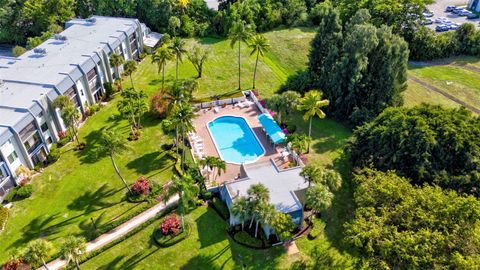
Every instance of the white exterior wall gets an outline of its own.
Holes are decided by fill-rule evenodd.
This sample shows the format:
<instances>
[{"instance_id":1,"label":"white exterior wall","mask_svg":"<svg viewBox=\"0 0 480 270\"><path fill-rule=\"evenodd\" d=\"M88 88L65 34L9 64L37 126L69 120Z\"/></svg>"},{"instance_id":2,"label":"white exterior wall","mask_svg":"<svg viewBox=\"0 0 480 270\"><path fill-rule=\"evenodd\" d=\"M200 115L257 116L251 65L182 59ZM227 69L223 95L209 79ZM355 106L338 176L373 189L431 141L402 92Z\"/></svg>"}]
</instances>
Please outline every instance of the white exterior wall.
<instances>
[{"instance_id":1,"label":"white exterior wall","mask_svg":"<svg viewBox=\"0 0 480 270\"><path fill-rule=\"evenodd\" d=\"M78 90L78 96L79 96L82 108L83 108L85 103L90 104L90 103L87 98L86 93L88 86L86 85L85 84L84 76L83 76L78 80L76 82L76 86Z\"/></svg>"},{"instance_id":2,"label":"white exterior wall","mask_svg":"<svg viewBox=\"0 0 480 270\"><path fill-rule=\"evenodd\" d=\"M41 129L41 127L47 120L45 115L41 116L43 117L38 117L37 115L36 120L38 121L40 128L38 131L42 134L44 139L45 139L45 143L48 149L50 149L54 141L55 143L55 137L51 134L53 134L49 126L48 129L45 133ZM48 138L51 138L52 143L48 143ZM53 126L53 123L49 123L52 124ZM49 124L48 122L47 125Z\"/></svg>"},{"instance_id":3,"label":"white exterior wall","mask_svg":"<svg viewBox=\"0 0 480 270\"><path fill-rule=\"evenodd\" d=\"M12 172L13 175L16 176L15 173L16 169L21 166L20 165L24 164L25 167L28 167L25 159L20 148L20 147L14 138L15 137L11 137L10 140L5 143L1 146L0 145L0 150L6 159L5 161L6 163L9 167ZM18 157L15 161L11 163L8 159L8 156L14 151L15 151Z\"/></svg>"}]
</instances>

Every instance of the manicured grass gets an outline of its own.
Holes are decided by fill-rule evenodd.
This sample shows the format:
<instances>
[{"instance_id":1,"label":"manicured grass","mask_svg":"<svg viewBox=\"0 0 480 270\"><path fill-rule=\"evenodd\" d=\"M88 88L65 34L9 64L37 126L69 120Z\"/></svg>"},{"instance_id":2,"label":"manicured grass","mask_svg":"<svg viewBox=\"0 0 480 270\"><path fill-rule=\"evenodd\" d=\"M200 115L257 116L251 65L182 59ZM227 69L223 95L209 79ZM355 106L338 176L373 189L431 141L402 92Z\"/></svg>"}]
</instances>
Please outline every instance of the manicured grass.
<instances>
[{"instance_id":1,"label":"manicured grass","mask_svg":"<svg viewBox=\"0 0 480 270\"><path fill-rule=\"evenodd\" d=\"M410 68L409 72L416 77L454 96L460 100L476 108L480 108L480 73L468 70L462 67L450 65L439 65L435 66L430 66L414 67Z\"/></svg>"},{"instance_id":2,"label":"manicured grass","mask_svg":"<svg viewBox=\"0 0 480 270\"><path fill-rule=\"evenodd\" d=\"M404 100L404 106L411 107L425 103L437 105L440 105L451 108L460 106L461 105L451 100L440 94L430 90L415 82L409 79L408 84L408 88L402 93Z\"/></svg>"},{"instance_id":3,"label":"manicured grass","mask_svg":"<svg viewBox=\"0 0 480 270\"><path fill-rule=\"evenodd\" d=\"M116 104L114 100L94 116L88 119L80 131L81 141L87 142L87 148L80 152L71 150L73 145L69 145L61 149L62 153L61 158L33 180L33 195L29 198L22 201L15 202L5 231L0 234L0 262L5 261L13 250L25 246L27 242L41 236L53 241L55 246L66 236L72 234L85 236L90 234L92 227L90 219L94 219L100 228L114 221L135 213L145 207L146 203L133 204L124 201L125 191L124 186L114 171L109 158L105 157L97 157L96 149L99 134L103 128L114 128L120 130L122 135L127 137L129 130L127 123L117 115ZM163 143L170 141L163 135L159 126L159 120L146 116L142 123L144 127L140 140L128 143L132 149L116 157L117 165L128 182L132 183L141 175L147 176L153 181L165 184L172 176L174 162L165 155L160 148Z\"/></svg>"},{"instance_id":4,"label":"manicured grass","mask_svg":"<svg viewBox=\"0 0 480 270\"><path fill-rule=\"evenodd\" d=\"M251 250L238 245L229 238L226 233L227 223L212 209L202 206L193 211L185 217L191 224L191 234L184 240L167 248L158 247L154 242L151 235L160 224L160 220L156 222L129 238L81 265L82 269L232 269L236 268L241 269L243 264L247 269L275 269L287 267L282 262L286 257L283 247L279 247L268 250Z\"/></svg>"}]
</instances>

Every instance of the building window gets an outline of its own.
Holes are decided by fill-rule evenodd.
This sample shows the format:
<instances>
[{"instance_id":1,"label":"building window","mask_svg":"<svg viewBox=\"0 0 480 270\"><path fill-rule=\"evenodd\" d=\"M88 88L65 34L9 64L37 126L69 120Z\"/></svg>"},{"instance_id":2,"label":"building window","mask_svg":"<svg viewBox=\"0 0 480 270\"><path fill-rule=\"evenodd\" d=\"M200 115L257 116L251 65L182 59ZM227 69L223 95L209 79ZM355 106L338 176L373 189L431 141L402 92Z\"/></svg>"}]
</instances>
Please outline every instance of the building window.
<instances>
[{"instance_id":1,"label":"building window","mask_svg":"<svg viewBox=\"0 0 480 270\"><path fill-rule=\"evenodd\" d=\"M29 154L33 152L41 143L40 137L37 131L36 133L27 140L24 143L24 145L27 150L27 151Z\"/></svg>"},{"instance_id":2,"label":"building window","mask_svg":"<svg viewBox=\"0 0 480 270\"><path fill-rule=\"evenodd\" d=\"M52 144L52 142L53 142L51 137L48 137L46 140L47 144Z\"/></svg>"},{"instance_id":3,"label":"building window","mask_svg":"<svg viewBox=\"0 0 480 270\"><path fill-rule=\"evenodd\" d=\"M13 151L7 158L10 164L14 162L18 157L15 151Z\"/></svg>"},{"instance_id":4,"label":"building window","mask_svg":"<svg viewBox=\"0 0 480 270\"><path fill-rule=\"evenodd\" d=\"M41 127L42 132L46 132L48 130L48 126L46 122L42 124Z\"/></svg>"},{"instance_id":5,"label":"building window","mask_svg":"<svg viewBox=\"0 0 480 270\"><path fill-rule=\"evenodd\" d=\"M43 112L41 112L36 116L39 118L41 118L43 116Z\"/></svg>"}]
</instances>

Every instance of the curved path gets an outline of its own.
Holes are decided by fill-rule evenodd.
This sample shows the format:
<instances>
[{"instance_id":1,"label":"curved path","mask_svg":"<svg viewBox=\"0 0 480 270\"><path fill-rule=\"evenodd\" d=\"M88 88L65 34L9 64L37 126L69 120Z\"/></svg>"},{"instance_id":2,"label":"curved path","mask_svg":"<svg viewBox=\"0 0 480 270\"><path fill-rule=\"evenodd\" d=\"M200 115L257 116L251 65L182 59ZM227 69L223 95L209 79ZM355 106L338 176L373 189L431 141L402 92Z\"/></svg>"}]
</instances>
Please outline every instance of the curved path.
<instances>
[{"instance_id":1,"label":"curved path","mask_svg":"<svg viewBox=\"0 0 480 270\"><path fill-rule=\"evenodd\" d=\"M96 250L125 235L140 225L153 218L178 202L178 195L173 197L165 204L161 202L152 207L112 230L87 243L87 253ZM56 259L47 264L48 268L51 270L61 269L67 266L67 261L60 259ZM43 266L37 269L40 270L46 269Z\"/></svg>"}]
</instances>

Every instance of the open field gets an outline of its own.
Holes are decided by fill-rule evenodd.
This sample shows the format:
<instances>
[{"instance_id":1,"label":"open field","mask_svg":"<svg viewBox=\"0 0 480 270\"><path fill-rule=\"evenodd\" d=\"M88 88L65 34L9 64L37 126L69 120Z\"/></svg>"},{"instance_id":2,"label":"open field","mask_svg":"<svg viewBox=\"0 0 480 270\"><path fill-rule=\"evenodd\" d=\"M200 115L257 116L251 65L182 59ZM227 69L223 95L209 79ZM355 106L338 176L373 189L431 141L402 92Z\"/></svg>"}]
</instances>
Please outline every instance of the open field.
<instances>
[{"instance_id":1,"label":"open field","mask_svg":"<svg viewBox=\"0 0 480 270\"><path fill-rule=\"evenodd\" d=\"M450 108L459 107L459 104L451 100L440 94L430 90L424 87L418 83L410 79L408 82L408 87L402 94L404 98L404 106L411 107L425 103L437 105L441 105Z\"/></svg>"}]
</instances>

